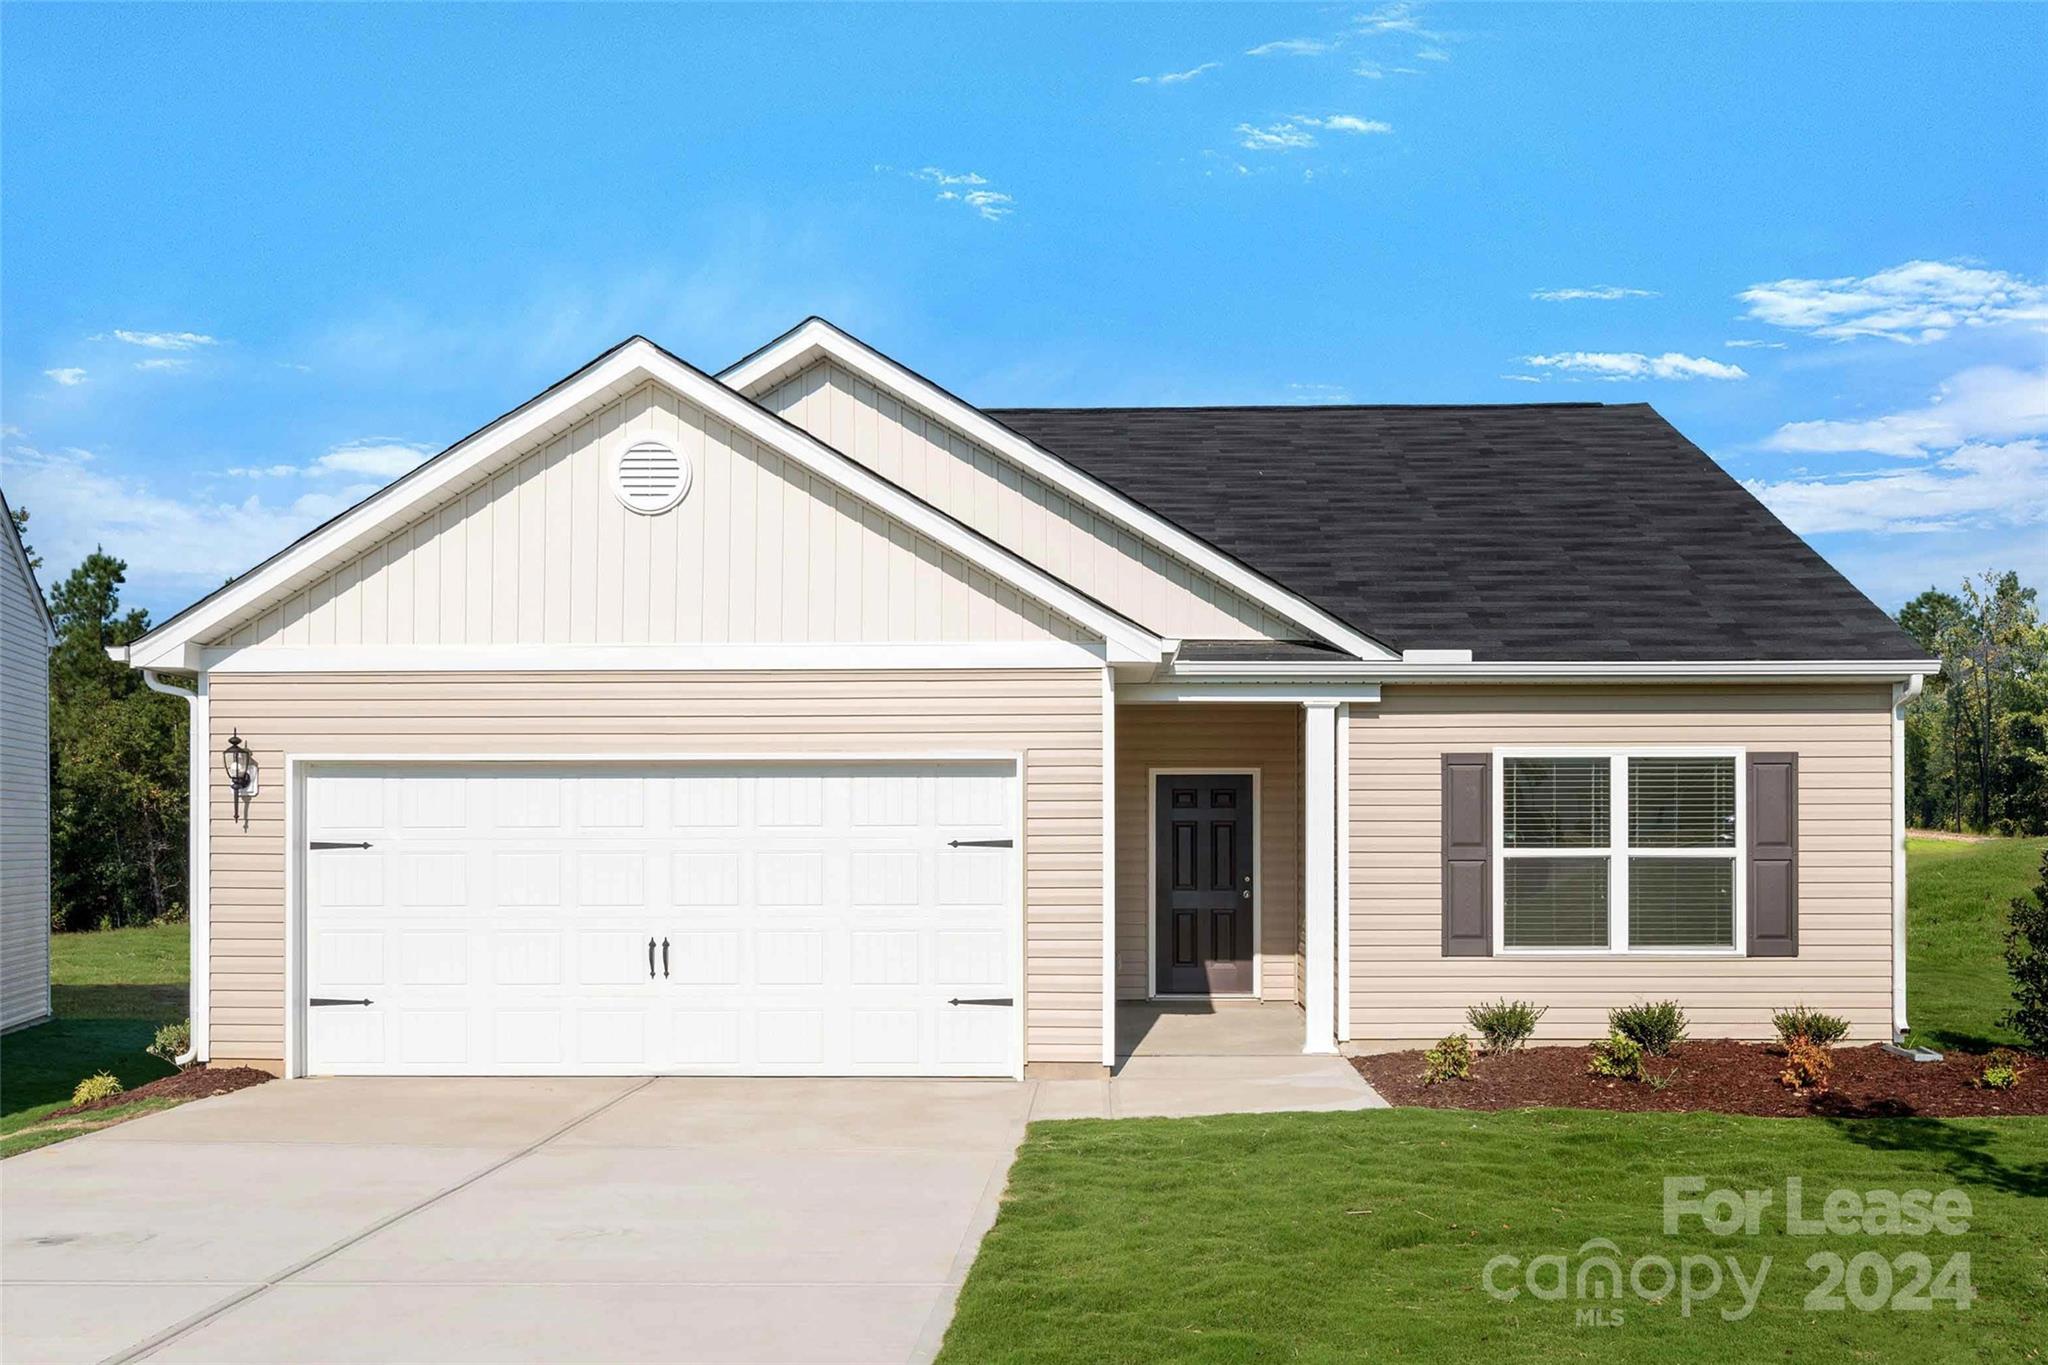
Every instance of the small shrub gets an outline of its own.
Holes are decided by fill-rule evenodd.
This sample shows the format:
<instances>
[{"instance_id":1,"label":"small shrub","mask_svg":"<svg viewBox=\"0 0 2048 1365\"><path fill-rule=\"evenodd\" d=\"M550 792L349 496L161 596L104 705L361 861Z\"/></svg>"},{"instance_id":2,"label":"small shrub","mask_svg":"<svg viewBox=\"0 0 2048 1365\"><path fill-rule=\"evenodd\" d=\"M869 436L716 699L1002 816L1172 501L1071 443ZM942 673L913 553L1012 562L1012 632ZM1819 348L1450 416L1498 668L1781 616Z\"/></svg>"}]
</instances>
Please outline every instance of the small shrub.
<instances>
[{"instance_id":1,"label":"small shrub","mask_svg":"<svg viewBox=\"0 0 2048 1365\"><path fill-rule=\"evenodd\" d=\"M1776 1011L1772 1018L1780 1044L1788 1047L1800 1039L1830 1047L1843 1039L1848 1031L1848 1021L1842 1017L1810 1009L1801 1003Z\"/></svg>"},{"instance_id":2,"label":"small shrub","mask_svg":"<svg viewBox=\"0 0 2048 1365\"><path fill-rule=\"evenodd\" d=\"M1796 1038L1786 1045L1786 1065L1780 1077L1782 1084L1795 1090L1824 1093L1829 1089L1832 1066L1832 1052L1828 1046L1806 1038Z\"/></svg>"},{"instance_id":3,"label":"small shrub","mask_svg":"<svg viewBox=\"0 0 2048 1365\"><path fill-rule=\"evenodd\" d=\"M2031 893L2032 904L2025 895L2010 901L2004 953L2012 984L2013 1008L2002 1016L2000 1022L2017 1030L2035 1053L2048 1053L2048 848L2043 851L2039 883Z\"/></svg>"},{"instance_id":4,"label":"small shrub","mask_svg":"<svg viewBox=\"0 0 2048 1365\"><path fill-rule=\"evenodd\" d=\"M1668 1056L1674 1047L1686 1037L1687 1015L1674 1001L1641 1002L1612 1009L1609 1014L1610 1031L1634 1041L1649 1055Z\"/></svg>"},{"instance_id":5,"label":"small shrub","mask_svg":"<svg viewBox=\"0 0 2048 1365\"><path fill-rule=\"evenodd\" d=\"M71 1101L73 1106L80 1106L120 1094L124 1088L120 1081L111 1073L101 1072L80 1081L74 1090Z\"/></svg>"},{"instance_id":6,"label":"small shrub","mask_svg":"<svg viewBox=\"0 0 2048 1365\"><path fill-rule=\"evenodd\" d=\"M178 1066L178 1058L189 1052L191 1047L191 1033L189 1020L162 1025L157 1029L152 1042L145 1049L148 1054L174 1066Z\"/></svg>"},{"instance_id":7,"label":"small shrub","mask_svg":"<svg viewBox=\"0 0 2048 1365\"><path fill-rule=\"evenodd\" d=\"M1997 1048L1987 1055L1973 1084L1980 1088L2005 1091L2015 1089L2028 1068L2022 1056L2010 1048Z\"/></svg>"},{"instance_id":8,"label":"small shrub","mask_svg":"<svg viewBox=\"0 0 2048 1365\"><path fill-rule=\"evenodd\" d=\"M1495 1053L1512 1051L1522 1046L1532 1035L1536 1024L1548 1009L1527 1001L1509 1001L1504 999L1493 1003L1471 1007L1467 1012L1468 1025L1478 1034L1486 1051Z\"/></svg>"},{"instance_id":9,"label":"small shrub","mask_svg":"<svg viewBox=\"0 0 2048 1365\"><path fill-rule=\"evenodd\" d=\"M1618 1031L1604 1040L1593 1045L1588 1067L1589 1074L1606 1078L1640 1082L1648 1079L1644 1061L1645 1049L1638 1041Z\"/></svg>"},{"instance_id":10,"label":"small shrub","mask_svg":"<svg viewBox=\"0 0 2048 1365\"><path fill-rule=\"evenodd\" d=\"M1472 1072L1472 1055L1469 1040L1464 1034L1447 1035L1435 1046L1424 1053L1425 1070L1422 1077L1425 1084L1431 1085L1450 1080L1470 1080Z\"/></svg>"}]
</instances>

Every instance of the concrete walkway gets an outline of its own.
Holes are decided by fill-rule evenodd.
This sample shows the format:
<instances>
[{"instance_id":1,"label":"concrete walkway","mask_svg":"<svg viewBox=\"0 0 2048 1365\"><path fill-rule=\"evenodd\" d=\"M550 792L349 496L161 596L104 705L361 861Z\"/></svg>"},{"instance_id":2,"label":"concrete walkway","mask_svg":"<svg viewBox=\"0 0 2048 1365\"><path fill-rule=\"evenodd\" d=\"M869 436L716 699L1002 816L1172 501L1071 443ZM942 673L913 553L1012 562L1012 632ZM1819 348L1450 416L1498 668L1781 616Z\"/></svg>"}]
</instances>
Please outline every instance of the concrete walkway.
<instances>
[{"instance_id":1,"label":"concrete walkway","mask_svg":"<svg viewBox=\"0 0 2048 1365\"><path fill-rule=\"evenodd\" d=\"M330 1079L277 1083L165 1112L12 1159L0 1167L0 1356L15 1361L354 1362L358 1361L899 1362L931 1359L1028 1120L1038 1118L1369 1106L1378 1100L1337 1058L1143 1055L1129 1058L1113 1080L1036 1082L657 1079L521 1080Z\"/></svg>"}]
</instances>

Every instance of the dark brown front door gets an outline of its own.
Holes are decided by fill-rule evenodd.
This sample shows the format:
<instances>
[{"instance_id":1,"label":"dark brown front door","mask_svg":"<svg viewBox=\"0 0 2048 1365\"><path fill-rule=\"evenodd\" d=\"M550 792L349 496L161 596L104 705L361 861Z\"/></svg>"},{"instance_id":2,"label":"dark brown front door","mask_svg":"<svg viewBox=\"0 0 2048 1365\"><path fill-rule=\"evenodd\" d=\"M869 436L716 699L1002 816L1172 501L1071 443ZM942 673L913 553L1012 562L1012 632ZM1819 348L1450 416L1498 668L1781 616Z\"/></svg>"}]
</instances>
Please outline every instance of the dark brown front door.
<instances>
[{"instance_id":1,"label":"dark brown front door","mask_svg":"<svg viewBox=\"0 0 2048 1365\"><path fill-rule=\"evenodd\" d=\"M1157 781L1155 956L1157 967L1156 993L1164 995L1250 994L1253 989L1253 844L1252 779L1248 776L1160 776Z\"/></svg>"}]
</instances>

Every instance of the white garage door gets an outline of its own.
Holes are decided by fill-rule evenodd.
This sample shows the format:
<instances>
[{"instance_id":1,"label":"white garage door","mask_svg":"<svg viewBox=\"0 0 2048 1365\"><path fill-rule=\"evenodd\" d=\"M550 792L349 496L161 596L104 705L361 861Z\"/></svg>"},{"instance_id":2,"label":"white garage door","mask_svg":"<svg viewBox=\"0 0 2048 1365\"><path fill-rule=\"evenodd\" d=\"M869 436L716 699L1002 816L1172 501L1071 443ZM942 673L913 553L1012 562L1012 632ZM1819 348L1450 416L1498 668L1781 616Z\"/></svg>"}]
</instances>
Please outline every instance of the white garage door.
<instances>
[{"instance_id":1,"label":"white garage door","mask_svg":"<svg viewBox=\"0 0 2048 1365\"><path fill-rule=\"evenodd\" d=\"M1010 1075L1017 1071L1019 935L1013 764L313 766L305 779L304 1057L310 1074L507 1074L622 1073Z\"/></svg>"}]
</instances>

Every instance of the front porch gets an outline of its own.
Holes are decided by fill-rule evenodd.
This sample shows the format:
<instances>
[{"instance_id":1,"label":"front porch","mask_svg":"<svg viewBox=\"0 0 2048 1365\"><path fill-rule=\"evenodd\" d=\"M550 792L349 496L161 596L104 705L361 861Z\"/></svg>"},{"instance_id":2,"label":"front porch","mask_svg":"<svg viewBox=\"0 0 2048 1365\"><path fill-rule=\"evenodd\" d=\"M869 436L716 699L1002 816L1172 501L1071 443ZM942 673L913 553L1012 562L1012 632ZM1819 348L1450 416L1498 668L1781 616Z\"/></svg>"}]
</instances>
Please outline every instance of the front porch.
<instances>
[{"instance_id":1,"label":"front porch","mask_svg":"<svg viewBox=\"0 0 2048 1365\"><path fill-rule=\"evenodd\" d=\"M1133 1058L1222 1058L1334 1052L1337 1044L1337 832L1340 820L1337 702L1145 698L1119 701L1114 719L1114 992L1116 1003L1115 1067L1121 1073Z\"/></svg>"}]
</instances>

